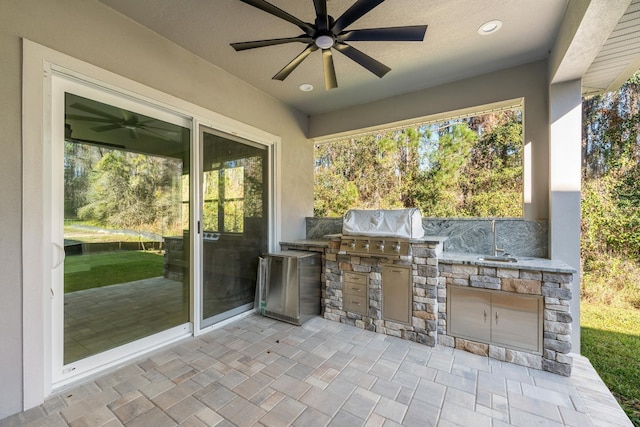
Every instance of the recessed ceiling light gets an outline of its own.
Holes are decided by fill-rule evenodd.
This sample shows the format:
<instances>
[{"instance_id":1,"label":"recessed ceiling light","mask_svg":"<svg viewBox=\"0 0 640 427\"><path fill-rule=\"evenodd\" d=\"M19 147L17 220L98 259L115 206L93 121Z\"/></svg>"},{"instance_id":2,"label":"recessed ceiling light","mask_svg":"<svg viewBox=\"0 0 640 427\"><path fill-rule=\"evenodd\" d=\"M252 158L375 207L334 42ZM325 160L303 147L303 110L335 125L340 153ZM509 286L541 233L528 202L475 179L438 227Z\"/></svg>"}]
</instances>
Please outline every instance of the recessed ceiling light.
<instances>
[{"instance_id":1,"label":"recessed ceiling light","mask_svg":"<svg viewBox=\"0 0 640 427\"><path fill-rule=\"evenodd\" d=\"M300 90L304 92L309 92L313 90L314 89L313 85L309 84L301 84L299 87Z\"/></svg>"},{"instance_id":2,"label":"recessed ceiling light","mask_svg":"<svg viewBox=\"0 0 640 427\"><path fill-rule=\"evenodd\" d=\"M498 31L502 26L502 21L498 20L493 20L486 22L479 27L477 32L481 35L487 35L492 34Z\"/></svg>"}]
</instances>

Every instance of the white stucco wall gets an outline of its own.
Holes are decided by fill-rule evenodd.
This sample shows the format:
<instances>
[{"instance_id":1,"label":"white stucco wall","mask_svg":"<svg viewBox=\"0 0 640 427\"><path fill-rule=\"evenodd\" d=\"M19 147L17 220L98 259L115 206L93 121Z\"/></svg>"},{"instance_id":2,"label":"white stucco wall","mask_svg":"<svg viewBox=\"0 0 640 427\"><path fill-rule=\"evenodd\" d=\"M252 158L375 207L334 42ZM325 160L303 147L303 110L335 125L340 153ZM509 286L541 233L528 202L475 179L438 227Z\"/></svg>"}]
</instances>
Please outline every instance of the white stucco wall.
<instances>
[{"instance_id":1,"label":"white stucco wall","mask_svg":"<svg viewBox=\"0 0 640 427\"><path fill-rule=\"evenodd\" d=\"M0 306L0 419L23 409L22 389L23 365L22 342L22 266L30 264L28 257L22 258L21 226L22 210L22 136L21 132L22 84L22 37L228 117L281 137L281 162L282 208L281 237L286 240L304 237L304 217L312 215L313 199L313 146L305 137L307 117L218 68L211 65L94 0L58 0L52 1L30 0L0 0L0 100L0 151L0 224L0 289L2 293Z\"/></svg>"},{"instance_id":2,"label":"white stucco wall","mask_svg":"<svg viewBox=\"0 0 640 427\"><path fill-rule=\"evenodd\" d=\"M570 308L572 316L572 352L580 353L580 298L581 268L580 249L581 223L581 178L582 110L581 83L579 79L550 85L550 151L551 155L550 168L549 258L556 260L561 260L576 269L572 286L572 298Z\"/></svg>"}]
</instances>

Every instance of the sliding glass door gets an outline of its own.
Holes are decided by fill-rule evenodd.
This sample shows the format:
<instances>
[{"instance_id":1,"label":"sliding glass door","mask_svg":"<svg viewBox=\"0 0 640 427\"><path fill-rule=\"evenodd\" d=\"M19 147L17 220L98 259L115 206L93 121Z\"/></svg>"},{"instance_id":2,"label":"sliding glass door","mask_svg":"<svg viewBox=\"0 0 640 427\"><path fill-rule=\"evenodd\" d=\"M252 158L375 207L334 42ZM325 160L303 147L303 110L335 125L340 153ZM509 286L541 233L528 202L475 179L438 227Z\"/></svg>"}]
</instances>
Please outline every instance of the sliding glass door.
<instances>
[{"instance_id":1,"label":"sliding glass door","mask_svg":"<svg viewBox=\"0 0 640 427\"><path fill-rule=\"evenodd\" d=\"M202 217L202 278L201 327L208 326L252 308L255 295L258 259L268 248L268 210L267 206L268 188L268 150L264 146L202 126L200 131L202 168L201 183Z\"/></svg>"},{"instance_id":2,"label":"sliding glass door","mask_svg":"<svg viewBox=\"0 0 640 427\"><path fill-rule=\"evenodd\" d=\"M255 142L199 125L193 117L56 72L52 79L50 166L50 190L51 222L44 231L51 234L51 333L52 387L56 388L191 334L196 323L200 330L253 308L257 279L258 259L269 247L269 206L270 165L273 141L260 134Z\"/></svg>"},{"instance_id":3,"label":"sliding glass door","mask_svg":"<svg viewBox=\"0 0 640 427\"><path fill-rule=\"evenodd\" d=\"M54 322L54 382L76 371L87 371L191 332L190 317L190 168L191 124L190 120L146 104L91 87L60 79L55 92L59 104L54 107L52 145L52 194L54 261L52 293Z\"/></svg>"}]
</instances>

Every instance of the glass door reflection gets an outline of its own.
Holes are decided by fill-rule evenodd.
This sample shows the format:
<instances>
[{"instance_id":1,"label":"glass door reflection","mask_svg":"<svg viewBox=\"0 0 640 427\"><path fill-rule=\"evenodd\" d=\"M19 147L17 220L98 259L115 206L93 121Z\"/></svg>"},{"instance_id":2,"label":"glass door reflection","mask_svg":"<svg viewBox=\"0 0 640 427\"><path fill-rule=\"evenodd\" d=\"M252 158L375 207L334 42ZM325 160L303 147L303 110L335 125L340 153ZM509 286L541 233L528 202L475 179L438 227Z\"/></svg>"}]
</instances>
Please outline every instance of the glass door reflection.
<instances>
[{"instance_id":1,"label":"glass door reflection","mask_svg":"<svg viewBox=\"0 0 640 427\"><path fill-rule=\"evenodd\" d=\"M255 295L258 259L267 249L268 240L267 195L268 152L266 147L210 129L201 128L202 152L202 175L201 179L202 213L202 327L208 326L252 308Z\"/></svg>"},{"instance_id":2,"label":"glass door reflection","mask_svg":"<svg viewBox=\"0 0 640 427\"><path fill-rule=\"evenodd\" d=\"M64 218L64 248L64 325L63 364L67 365L150 336L189 322L189 203L190 199L189 166L191 131L186 125L180 125L71 93L65 93L64 180ZM149 107L144 111L154 115L154 110ZM186 121L177 117L176 122Z\"/></svg>"}]
</instances>

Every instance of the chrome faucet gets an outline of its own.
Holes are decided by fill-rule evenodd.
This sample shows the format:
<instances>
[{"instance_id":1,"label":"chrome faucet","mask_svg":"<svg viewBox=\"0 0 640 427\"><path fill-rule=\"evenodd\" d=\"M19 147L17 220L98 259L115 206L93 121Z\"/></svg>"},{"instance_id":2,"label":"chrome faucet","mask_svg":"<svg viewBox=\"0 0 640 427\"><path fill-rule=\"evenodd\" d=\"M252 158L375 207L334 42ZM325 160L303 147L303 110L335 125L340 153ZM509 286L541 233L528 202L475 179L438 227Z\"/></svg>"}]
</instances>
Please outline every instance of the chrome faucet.
<instances>
[{"instance_id":1,"label":"chrome faucet","mask_svg":"<svg viewBox=\"0 0 640 427\"><path fill-rule=\"evenodd\" d=\"M502 248L498 248L497 243L497 234L496 223L495 219L491 221L491 230L493 234L493 256L498 256L499 251L500 252L504 254L505 256L507 255L503 253L506 251Z\"/></svg>"}]
</instances>

